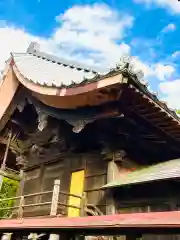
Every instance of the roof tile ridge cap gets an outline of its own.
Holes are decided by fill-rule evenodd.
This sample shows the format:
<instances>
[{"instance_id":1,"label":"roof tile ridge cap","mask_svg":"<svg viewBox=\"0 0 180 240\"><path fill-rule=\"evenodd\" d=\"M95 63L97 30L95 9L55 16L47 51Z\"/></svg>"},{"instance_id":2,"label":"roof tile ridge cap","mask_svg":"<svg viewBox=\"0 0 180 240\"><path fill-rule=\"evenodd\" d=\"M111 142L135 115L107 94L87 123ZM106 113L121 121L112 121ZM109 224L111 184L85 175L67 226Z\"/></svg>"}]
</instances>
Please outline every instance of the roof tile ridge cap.
<instances>
[{"instance_id":1,"label":"roof tile ridge cap","mask_svg":"<svg viewBox=\"0 0 180 240\"><path fill-rule=\"evenodd\" d=\"M15 61L15 58L18 57L32 55L28 53L14 52L10 52L10 54L14 61Z\"/></svg>"},{"instance_id":2,"label":"roof tile ridge cap","mask_svg":"<svg viewBox=\"0 0 180 240\"><path fill-rule=\"evenodd\" d=\"M31 53L25 52L10 52L10 54L21 54L24 55L29 54Z\"/></svg>"},{"instance_id":3,"label":"roof tile ridge cap","mask_svg":"<svg viewBox=\"0 0 180 240\"><path fill-rule=\"evenodd\" d=\"M66 63L60 60L63 60L54 55L49 54L45 52L37 51L33 51L35 52L28 52L29 54L37 57L42 59L43 60L45 59L53 63L57 64L61 64L65 66L66 65L78 70L79 69L81 69L81 71L86 71L91 72L95 74L98 74L98 72L90 68L90 66L85 67L81 66L81 63L77 62L76 64L70 63L72 62ZM53 58L53 57L58 59L57 60L53 60L49 58L48 59L48 55ZM65 59L64 59L65 61L69 61L71 60Z\"/></svg>"}]
</instances>

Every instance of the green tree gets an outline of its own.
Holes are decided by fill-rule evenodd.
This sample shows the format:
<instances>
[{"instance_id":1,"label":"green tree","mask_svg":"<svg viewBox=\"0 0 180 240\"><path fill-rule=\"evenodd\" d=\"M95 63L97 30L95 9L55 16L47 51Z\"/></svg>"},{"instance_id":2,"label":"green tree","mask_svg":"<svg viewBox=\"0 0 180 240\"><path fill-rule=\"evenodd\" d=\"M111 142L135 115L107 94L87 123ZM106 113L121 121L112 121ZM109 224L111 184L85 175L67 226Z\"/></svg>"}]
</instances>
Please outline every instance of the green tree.
<instances>
[{"instance_id":1,"label":"green tree","mask_svg":"<svg viewBox=\"0 0 180 240\"><path fill-rule=\"evenodd\" d=\"M17 188L18 190L19 182L17 180L13 180L5 177L3 177L3 181L0 194L0 200L2 199L14 197L16 196ZM9 200L5 201L0 201L0 218L5 218L10 216L12 212L12 210L3 210L3 208L11 207L15 204L15 200Z\"/></svg>"}]
</instances>

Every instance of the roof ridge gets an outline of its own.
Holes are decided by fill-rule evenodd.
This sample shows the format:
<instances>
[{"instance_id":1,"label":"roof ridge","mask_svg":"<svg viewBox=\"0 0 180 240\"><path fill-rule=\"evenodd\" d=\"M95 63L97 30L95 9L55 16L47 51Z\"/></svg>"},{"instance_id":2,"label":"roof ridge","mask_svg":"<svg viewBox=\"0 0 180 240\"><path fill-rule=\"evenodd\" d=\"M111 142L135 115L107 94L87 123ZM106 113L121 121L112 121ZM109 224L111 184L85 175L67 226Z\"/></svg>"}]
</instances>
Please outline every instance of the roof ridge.
<instances>
[{"instance_id":1,"label":"roof ridge","mask_svg":"<svg viewBox=\"0 0 180 240\"><path fill-rule=\"evenodd\" d=\"M52 61L50 62L55 63L61 65L61 64L65 66L70 66L68 67L74 68L80 71L91 72L95 74L96 74L99 72L95 70L90 68L90 66L84 65L78 62L71 60L66 60L68 59L58 57L54 55L39 51L29 51L25 54L29 54L45 60Z\"/></svg>"}]
</instances>

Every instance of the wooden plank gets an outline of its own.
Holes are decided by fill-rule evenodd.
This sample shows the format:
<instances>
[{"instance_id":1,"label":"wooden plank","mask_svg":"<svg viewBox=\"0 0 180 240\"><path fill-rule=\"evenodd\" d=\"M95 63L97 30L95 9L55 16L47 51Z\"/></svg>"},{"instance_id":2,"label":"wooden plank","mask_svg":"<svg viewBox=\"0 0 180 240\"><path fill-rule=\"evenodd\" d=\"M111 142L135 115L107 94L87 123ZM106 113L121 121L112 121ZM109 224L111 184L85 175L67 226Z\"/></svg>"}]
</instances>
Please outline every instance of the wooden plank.
<instances>
[{"instance_id":1,"label":"wooden plank","mask_svg":"<svg viewBox=\"0 0 180 240\"><path fill-rule=\"evenodd\" d=\"M36 228L37 231L43 229L47 230L54 229L61 230L65 230L69 231L69 229L74 230L82 229L84 231L88 229L92 229L96 230L100 229L104 231L104 232L109 229L126 229L128 232L128 228L135 231L138 229L143 231L144 228L146 228L146 233L151 229L157 229L161 230L172 229L177 229L180 233L180 212L178 211L170 212L159 212L141 213L121 214L101 216L83 217L71 218L67 217L63 218L42 218L26 219L18 220L12 219L4 220L0 220L0 231L4 230L8 231L14 229L14 231L18 229L28 229L30 230Z\"/></svg>"}]
</instances>

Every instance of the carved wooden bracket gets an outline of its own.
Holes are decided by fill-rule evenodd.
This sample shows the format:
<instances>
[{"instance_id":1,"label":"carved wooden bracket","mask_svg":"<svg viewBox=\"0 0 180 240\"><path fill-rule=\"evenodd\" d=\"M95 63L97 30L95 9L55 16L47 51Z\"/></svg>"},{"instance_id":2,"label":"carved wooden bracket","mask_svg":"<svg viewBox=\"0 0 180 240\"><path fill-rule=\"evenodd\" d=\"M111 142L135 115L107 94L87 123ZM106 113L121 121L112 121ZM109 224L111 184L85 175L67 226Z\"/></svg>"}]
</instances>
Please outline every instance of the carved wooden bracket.
<instances>
[{"instance_id":1,"label":"carved wooden bracket","mask_svg":"<svg viewBox=\"0 0 180 240\"><path fill-rule=\"evenodd\" d=\"M120 150L112 151L112 150L108 148L104 148L101 153L103 156L104 154L104 159L108 161L114 160L112 161L116 162L123 162L126 156L126 152L124 150Z\"/></svg>"},{"instance_id":2,"label":"carved wooden bracket","mask_svg":"<svg viewBox=\"0 0 180 240\"><path fill-rule=\"evenodd\" d=\"M123 161L123 160L126 156L126 152L123 150L119 150L115 152L114 153L114 161L119 162Z\"/></svg>"},{"instance_id":3,"label":"carved wooden bracket","mask_svg":"<svg viewBox=\"0 0 180 240\"><path fill-rule=\"evenodd\" d=\"M21 102L16 105L18 106L16 106L19 111L19 112L23 112L24 108L26 105L26 101L24 100L22 101Z\"/></svg>"},{"instance_id":4,"label":"carved wooden bracket","mask_svg":"<svg viewBox=\"0 0 180 240\"><path fill-rule=\"evenodd\" d=\"M21 169L26 167L27 163L27 161L26 156L22 155L20 155L16 157L16 165L20 166Z\"/></svg>"},{"instance_id":5,"label":"carved wooden bracket","mask_svg":"<svg viewBox=\"0 0 180 240\"><path fill-rule=\"evenodd\" d=\"M47 126L48 122L48 115L47 115L44 113L38 108L36 108L36 109L38 116L38 129L39 131L43 131Z\"/></svg>"},{"instance_id":6,"label":"carved wooden bracket","mask_svg":"<svg viewBox=\"0 0 180 240\"><path fill-rule=\"evenodd\" d=\"M39 146L35 144L33 144L30 149L31 154L36 154L36 156L40 155L43 151L44 150L43 147Z\"/></svg>"},{"instance_id":7,"label":"carved wooden bracket","mask_svg":"<svg viewBox=\"0 0 180 240\"><path fill-rule=\"evenodd\" d=\"M78 133L82 131L87 124L92 122L95 120L82 120L72 121L74 120L70 121L72 120L67 120L68 123L73 126L72 132L73 130L74 133Z\"/></svg>"}]
</instances>

